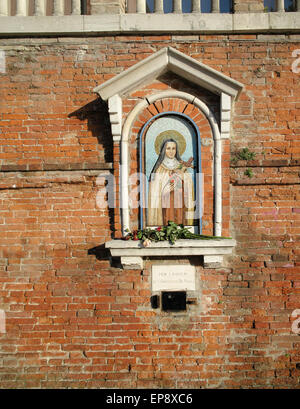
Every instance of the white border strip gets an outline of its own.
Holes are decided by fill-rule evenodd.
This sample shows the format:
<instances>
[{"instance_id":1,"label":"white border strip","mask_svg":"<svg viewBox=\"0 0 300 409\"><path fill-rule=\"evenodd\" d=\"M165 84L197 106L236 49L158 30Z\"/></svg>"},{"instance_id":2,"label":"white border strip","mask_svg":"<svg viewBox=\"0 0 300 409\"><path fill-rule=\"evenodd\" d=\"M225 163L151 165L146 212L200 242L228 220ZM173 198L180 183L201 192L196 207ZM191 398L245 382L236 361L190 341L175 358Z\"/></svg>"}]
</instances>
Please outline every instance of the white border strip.
<instances>
[{"instance_id":1,"label":"white border strip","mask_svg":"<svg viewBox=\"0 0 300 409\"><path fill-rule=\"evenodd\" d=\"M239 33L296 32L300 32L300 12L279 13L273 12L269 13L239 13L235 14L219 13L190 13L176 14L176 19L173 13L165 14L144 14L140 13L128 14L113 14L57 16L0 16L0 34L13 36L18 35L63 35L76 34L90 35L97 34L101 35L120 34L153 33L157 34L161 33L176 34L190 33L194 35L198 33Z\"/></svg>"}]
</instances>

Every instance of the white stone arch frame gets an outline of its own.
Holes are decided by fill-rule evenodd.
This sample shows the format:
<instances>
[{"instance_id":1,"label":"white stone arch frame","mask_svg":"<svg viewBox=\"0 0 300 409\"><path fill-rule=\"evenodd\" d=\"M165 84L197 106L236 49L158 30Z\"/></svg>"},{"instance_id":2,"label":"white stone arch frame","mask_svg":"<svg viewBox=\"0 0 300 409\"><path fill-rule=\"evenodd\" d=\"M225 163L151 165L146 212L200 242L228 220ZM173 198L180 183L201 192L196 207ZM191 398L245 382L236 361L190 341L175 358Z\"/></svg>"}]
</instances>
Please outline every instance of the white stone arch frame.
<instances>
[{"instance_id":1,"label":"white stone arch frame","mask_svg":"<svg viewBox=\"0 0 300 409\"><path fill-rule=\"evenodd\" d=\"M135 118L139 112L156 100L168 96L175 96L184 99L200 108L209 120L213 132L214 144L214 170L215 204L214 234L220 237L222 226L222 171L221 167L222 145L222 139L227 139L230 135L231 103L242 90L243 85L237 81L171 47L167 47L160 50L100 85L94 88L94 92L98 93L103 100L108 101L109 111L113 140L121 144L121 162L120 167L122 220L123 234L129 227L128 184L128 139L131 127ZM171 90L156 94L144 99L134 107L126 119L122 130L122 98L145 84L150 83L168 71L192 83L196 87L201 87L220 97L220 128L208 107L200 100L194 96L180 91Z\"/></svg>"},{"instance_id":2,"label":"white stone arch frame","mask_svg":"<svg viewBox=\"0 0 300 409\"><path fill-rule=\"evenodd\" d=\"M134 121L139 112L158 99L170 96L182 98L198 107L208 119L213 133L214 145L214 190L215 200L214 223L214 234L220 237L222 228L222 140L230 137L230 125L232 102L239 94L243 88L242 84L218 71L171 47L165 47L93 89L104 101L108 101L109 112L113 141L119 143L121 148L120 179L121 210L123 233L130 228L128 186L129 169L128 156L129 146L128 146L130 131ZM104 245L109 248L112 256L121 258L121 262L124 268L135 269L143 269L143 258L155 256L195 256L204 255L204 268L213 268L222 265L223 255L230 254L236 243L234 239L226 239L213 240L178 240L173 246L166 242L152 243L150 247L145 248L137 241L112 240ZM151 83L167 72L173 73L191 83L195 88L199 87L219 96L220 100L220 122L219 127L214 116L207 106L199 99L193 95L178 91L170 90L145 98L134 107L123 123L122 99L143 86Z\"/></svg>"},{"instance_id":3,"label":"white stone arch frame","mask_svg":"<svg viewBox=\"0 0 300 409\"><path fill-rule=\"evenodd\" d=\"M214 236L221 236L222 228L222 146L221 135L217 121L213 113L207 105L198 98L188 93L174 90L169 90L149 96L136 105L126 118L122 131L121 142L120 186L121 202L121 211L122 229L124 235L126 230L130 230L129 201L128 181L129 175L129 147L128 145L130 133L135 120L140 112L156 101L165 98L180 98L194 105L199 108L209 121L212 131L214 142L214 197L215 201L214 216Z\"/></svg>"}]
</instances>

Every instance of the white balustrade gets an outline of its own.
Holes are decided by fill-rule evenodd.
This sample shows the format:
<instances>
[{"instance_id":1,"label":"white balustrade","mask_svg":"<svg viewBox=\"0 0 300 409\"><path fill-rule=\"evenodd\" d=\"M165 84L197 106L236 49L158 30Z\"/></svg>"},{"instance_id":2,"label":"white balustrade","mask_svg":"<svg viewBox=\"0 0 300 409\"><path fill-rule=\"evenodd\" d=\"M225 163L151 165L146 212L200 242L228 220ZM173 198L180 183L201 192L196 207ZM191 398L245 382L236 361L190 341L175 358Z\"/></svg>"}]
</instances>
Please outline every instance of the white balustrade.
<instances>
[{"instance_id":1,"label":"white balustrade","mask_svg":"<svg viewBox=\"0 0 300 409\"><path fill-rule=\"evenodd\" d=\"M211 12L214 13L220 13L220 0L212 0Z\"/></svg>"},{"instance_id":2,"label":"white balustrade","mask_svg":"<svg viewBox=\"0 0 300 409\"><path fill-rule=\"evenodd\" d=\"M16 0L16 16L27 16L28 14L28 1L26 0Z\"/></svg>"},{"instance_id":3,"label":"white balustrade","mask_svg":"<svg viewBox=\"0 0 300 409\"><path fill-rule=\"evenodd\" d=\"M285 11L284 0L277 0L277 12L283 12Z\"/></svg>"},{"instance_id":4,"label":"white balustrade","mask_svg":"<svg viewBox=\"0 0 300 409\"><path fill-rule=\"evenodd\" d=\"M181 0L173 0L173 4L174 4L173 8L173 12L176 13L182 13L182 5Z\"/></svg>"},{"instance_id":5,"label":"white balustrade","mask_svg":"<svg viewBox=\"0 0 300 409\"><path fill-rule=\"evenodd\" d=\"M146 0L137 0L136 9L137 13L146 13Z\"/></svg>"},{"instance_id":6,"label":"white balustrade","mask_svg":"<svg viewBox=\"0 0 300 409\"><path fill-rule=\"evenodd\" d=\"M10 16L13 9L15 9L15 16L28 16L29 10L35 16L46 16L47 6L51 8L51 15L56 16L65 16L65 0L13 0L0 0L0 16ZM71 5L71 15L81 15L81 0L69 0ZM147 14L147 0L136 0L136 14ZM185 0L172 0L173 12L175 14L183 13L184 11L183 7ZM154 0L154 13L159 14L164 14L164 0ZM191 0L191 13L201 13L201 0ZM211 0L211 13L220 13L220 8L221 0ZM276 11L281 13L285 12L285 0L276 0ZM300 0L295 0L293 3L296 11L300 12Z\"/></svg>"},{"instance_id":7,"label":"white balustrade","mask_svg":"<svg viewBox=\"0 0 300 409\"><path fill-rule=\"evenodd\" d=\"M45 16L46 14L46 0L35 0L34 3L34 15L37 16Z\"/></svg>"},{"instance_id":8,"label":"white balustrade","mask_svg":"<svg viewBox=\"0 0 300 409\"><path fill-rule=\"evenodd\" d=\"M192 12L195 13L201 13L201 0L192 0Z\"/></svg>"},{"instance_id":9,"label":"white balustrade","mask_svg":"<svg viewBox=\"0 0 300 409\"><path fill-rule=\"evenodd\" d=\"M54 0L53 3L53 15L58 16L64 15L64 0Z\"/></svg>"},{"instance_id":10,"label":"white balustrade","mask_svg":"<svg viewBox=\"0 0 300 409\"><path fill-rule=\"evenodd\" d=\"M81 1L79 0L72 0L71 5L72 15L80 15L81 13Z\"/></svg>"},{"instance_id":11,"label":"white balustrade","mask_svg":"<svg viewBox=\"0 0 300 409\"><path fill-rule=\"evenodd\" d=\"M0 0L0 16L8 16L10 14L9 9L9 0Z\"/></svg>"},{"instance_id":12,"label":"white balustrade","mask_svg":"<svg viewBox=\"0 0 300 409\"><path fill-rule=\"evenodd\" d=\"M163 4L163 0L154 0L154 13L164 13Z\"/></svg>"}]
</instances>

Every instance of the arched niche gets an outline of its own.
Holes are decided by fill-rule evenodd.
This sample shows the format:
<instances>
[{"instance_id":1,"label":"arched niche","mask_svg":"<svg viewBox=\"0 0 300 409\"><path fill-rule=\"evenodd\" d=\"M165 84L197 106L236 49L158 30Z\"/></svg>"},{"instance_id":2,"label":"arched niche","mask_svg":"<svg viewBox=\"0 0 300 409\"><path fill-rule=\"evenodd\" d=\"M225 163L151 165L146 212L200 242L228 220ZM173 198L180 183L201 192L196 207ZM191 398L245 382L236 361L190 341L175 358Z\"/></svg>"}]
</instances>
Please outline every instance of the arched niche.
<instances>
[{"instance_id":1,"label":"arched niche","mask_svg":"<svg viewBox=\"0 0 300 409\"><path fill-rule=\"evenodd\" d=\"M139 118L143 117L143 113L145 109L158 101L164 101L170 98L183 101L190 106L195 107L195 116L199 117L201 113L200 120L205 118L206 123L210 130L211 137L213 144L213 154L212 161L213 171L214 203L214 213L213 228L211 233L217 236L221 236L222 226L222 170L221 137L217 121L214 114L208 106L202 101L190 94L174 90L169 90L152 95L138 103L126 118L123 127L121 141L121 163L120 182L121 210L123 231L132 230L132 224L130 218L130 208L129 191L131 190L130 175L130 155L129 150L130 140L137 123L140 123ZM148 126L158 118L174 115L182 118L189 123L194 130L197 140L197 157L198 173L201 173L201 142L199 118L196 123L192 117L177 111L164 111L159 114L152 116L141 128L138 137L139 141L140 159L140 170L145 174L142 164L142 152L143 144L141 140L145 134ZM203 200L201 194L203 193L198 188L198 207L201 207ZM201 231L201 224L198 224L198 231ZM198 183L202 183L200 179L202 175L199 175ZM140 223L139 227L145 226Z\"/></svg>"},{"instance_id":2,"label":"arched niche","mask_svg":"<svg viewBox=\"0 0 300 409\"><path fill-rule=\"evenodd\" d=\"M203 185L201 175L201 140L199 128L193 120L187 115L183 113L172 111L158 113L146 122L141 131L139 138L139 169L141 174L146 176L140 182L140 228L151 227L157 227L167 223L168 218L186 226L191 230L197 232L202 232L202 209ZM190 200L195 203L195 208L193 212L193 218L185 219L179 210L184 204L184 196L180 201L179 208L174 211L180 214L180 220L175 220L176 214L164 217L161 210L155 210L155 216L149 209L149 201L151 201L151 193L150 184L156 182L151 182L152 171L157 166L159 161L163 163L160 158L161 154L160 150L165 139L176 141L179 152L178 155L183 163L187 163L192 158L191 166L186 171L188 177L191 181L191 192L185 192L193 194Z\"/></svg>"},{"instance_id":3,"label":"arched niche","mask_svg":"<svg viewBox=\"0 0 300 409\"><path fill-rule=\"evenodd\" d=\"M119 172L120 180L119 188L120 196L120 209L122 231L131 230L129 199L130 140L134 123L139 114L157 101L164 98L179 98L198 108L208 121L213 136L213 171L214 209L213 232L215 236L222 236L222 141L230 138L230 124L233 102L242 89L243 85L219 72L170 47L167 47L150 56L109 80L94 89L108 103L112 134L114 143L120 150ZM222 262L222 254L230 254L235 244L235 240L230 240L205 243L191 240L190 242L183 240L172 247L167 243L159 244L159 248L154 244L149 248L145 249L135 242L125 242L118 239L105 244L110 250L112 255L121 257L124 268L141 268L143 264L143 258L162 254L187 256L196 254L204 256L204 265L209 266ZM172 89L160 93L152 92L140 99L132 106L132 100L127 98L131 93L142 88L146 84L151 84L155 79L169 72L186 80L196 88L199 87L219 96L219 109L220 117L218 121L209 106L195 94ZM162 115L169 115L170 111L165 111ZM141 125L146 125L147 120ZM131 103L131 109L127 109Z\"/></svg>"}]
</instances>

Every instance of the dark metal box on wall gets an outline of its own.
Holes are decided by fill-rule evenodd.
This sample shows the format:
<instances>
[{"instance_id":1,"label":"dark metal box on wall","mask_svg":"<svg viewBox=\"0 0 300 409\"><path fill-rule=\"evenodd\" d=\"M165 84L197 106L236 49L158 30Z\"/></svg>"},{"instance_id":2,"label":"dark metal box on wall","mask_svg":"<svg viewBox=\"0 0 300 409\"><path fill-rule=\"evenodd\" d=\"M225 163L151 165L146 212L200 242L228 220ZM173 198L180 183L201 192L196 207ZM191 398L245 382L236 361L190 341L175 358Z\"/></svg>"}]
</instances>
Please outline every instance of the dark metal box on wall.
<instances>
[{"instance_id":1,"label":"dark metal box on wall","mask_svg":"<svg viewBox=\"0 0 300 409\"><path fill-rule=\"evenodd\" d=\"M162 292L162 310L165 311L185 311L186 309L186 292L184 291L172 291L168 292Z\"/></svg>"}]
</instances>

